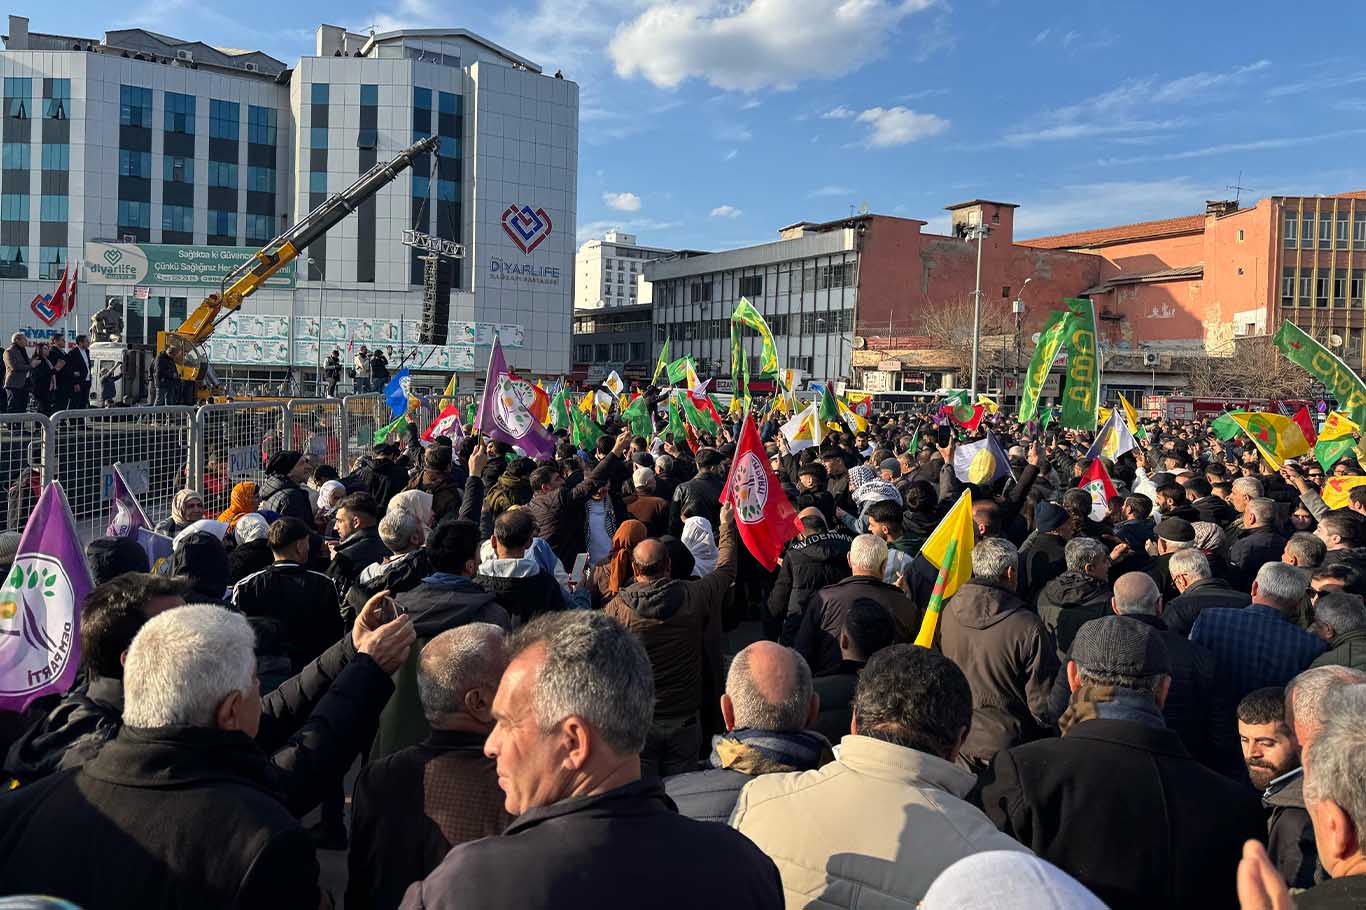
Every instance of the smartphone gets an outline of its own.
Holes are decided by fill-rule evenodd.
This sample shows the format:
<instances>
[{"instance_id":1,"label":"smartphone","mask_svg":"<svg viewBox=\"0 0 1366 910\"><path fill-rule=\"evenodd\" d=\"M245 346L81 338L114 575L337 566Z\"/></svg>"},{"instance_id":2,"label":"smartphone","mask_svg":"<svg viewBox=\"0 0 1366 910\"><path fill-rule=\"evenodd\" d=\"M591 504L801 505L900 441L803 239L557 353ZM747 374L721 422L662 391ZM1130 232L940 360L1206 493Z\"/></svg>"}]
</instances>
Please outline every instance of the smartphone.
<instances>
[{"instance_id":1,"label":"smartphone","mask_svg":"<svg viewBox=\"0 0 1366 910\"><path fill-rule=\"evenodd\" d=\"M583 583L587 566L588 558L587 552L577 554L570 575L571 582L577 586Z\"/></svg>"},{"instance_id":2,"label":"smartphone","mask_svg":"<svg viewBox=\"0 0 1366 910\"><path fill-rule=\"evenodd\" d=\"M945 424L939 426L936 430L936 445L940 447L946 447L952 442L952 428Z\"/></svg>"},{"instance_id":3,"label":"smartphone","mask_svg":"<svg viewBox=\"0 0 1366 910\"><path fill-rule=\"evenodd\" d=\"M389 596L382 599L377 606L374 614L379 625L384 625L396 619L399 613L399 609L397 604L393 597Z\"/></svg>"}]
</instances>

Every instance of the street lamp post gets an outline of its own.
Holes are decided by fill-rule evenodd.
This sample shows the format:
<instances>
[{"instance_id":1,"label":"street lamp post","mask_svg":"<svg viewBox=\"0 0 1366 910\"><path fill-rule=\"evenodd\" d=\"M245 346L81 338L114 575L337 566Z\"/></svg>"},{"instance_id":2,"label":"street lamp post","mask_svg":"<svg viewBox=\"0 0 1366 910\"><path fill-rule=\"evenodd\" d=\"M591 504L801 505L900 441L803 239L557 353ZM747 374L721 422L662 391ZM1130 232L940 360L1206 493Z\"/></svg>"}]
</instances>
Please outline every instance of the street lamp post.
<instances>
[{"instance_id":1,"label":"street lamp post","mask_svg":"<svg viewBox=\"0 0 1366 910\"><path fill-rule=\"evenodd\" d=\"M1023 296L1025 289L1032 280L1032 276L1026 278L1019 291L1013 305L1013 311L1015 322L1015 335L1014 339L1015 353L1014 369L1016 373L1018 386L1017 393L1022 393L1024 382L1021 352L1022 323L1024 311Z\"/></svg>"},{"instance_id":2,"label":"street lamp post","mask_svg":"<svg viewBox=\"0 0 1366 910\"><path fill-rule=\"evenodd\" d=\"M323 373L322 333L323 329L323 280L320 272L319 277L319 298L318 321L317 358L317 395L320 399L325 397L325 387ZM306 261L311 270L316 264L315 258L310 256Z\"/></svg>"},{"instance_id":3,"label":"street lamp post","mask_svg":"<svg viewBox=\"0 0 1366 910\"><path fill-rule=\"evenodd\" d=\"M976 273L973 310L973 332L971 356L970 400L976 401L978 389L978 376L980 343L982 291L981 286L982 241L989 228L981 221L980 214L976 223L972 226L976 234L977 246Z\"/></svg>"}]
</instances>

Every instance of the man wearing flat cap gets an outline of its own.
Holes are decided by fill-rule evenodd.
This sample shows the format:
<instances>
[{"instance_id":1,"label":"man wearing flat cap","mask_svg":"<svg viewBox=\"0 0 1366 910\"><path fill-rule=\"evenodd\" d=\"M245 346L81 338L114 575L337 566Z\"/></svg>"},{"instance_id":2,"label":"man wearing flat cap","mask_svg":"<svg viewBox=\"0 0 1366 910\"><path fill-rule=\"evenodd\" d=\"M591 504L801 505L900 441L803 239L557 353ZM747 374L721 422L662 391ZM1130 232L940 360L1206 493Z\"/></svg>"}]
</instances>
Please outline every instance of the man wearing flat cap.
<instances>
[{"instance_id":1,"label":"man wearing flat cap","mask_svg":"<svg viewBox=\"0 0 1366 910\"><path fill-rule=\"evenodd\" d=\"M1073 516L1062 506L1046 501L1041 501L1036 505L1034 513L1034 532L1021 548L1020 555L1023 578L1021 596L1028 603L1033 603L1046 584L1067 570L1065 555L1066 544L1076 533L1077 523Z\"/></svg>"},{"instance_id":2,"label":"man wearing flat cap","mask_svg":"<svg viewBox=\"0 0 1366 910\"><path fill-rule=\"evenodd\" d=\"M1018 746L998 753L982 781L982 808L1002 830L1088 886L1112 910L1164 907L1237 908L1232 886L1245 840L1265 838L1263 816L1254 790L1205 768L1189 754L1178 735L1166 727L1161 710L1171 686L1171 660L1157 629L1126 617L1110 616L1089 621L1077 632L1066 671L1072 694L1068 710L1059 721L1063 737Z\"/></svg>"},{"instance_id":3,"label":"man wearing flat cap","mask_svg":"<svg viewBox=\"0 0 1366 910\"><path fill-rule=\"evenodd\" d=\"M1155 544L1156 557L1144 569L1157 584L1165 602L1172 600L1182 593L1175 587L1169 564L1173 554L1181 550L1195 548L1195 533L1192 523L1183 518L1169 517L1159 521L1155 528L1156 539Z\"/></svg>"},{"instance_id":4,"label":"man wearing flat cap","mask_svg":"<svg viewBox=\"0 0 1366 910\"><path fill-rule=\"evenodd\" d=\"M262 509L276 512L279 516L296 518L306 523L310 528L314 526L313 512L307 492L300 485L311 473L313 466L310 455L295 450L278 452L266 462L266 478L260 485L258 493Z\"/></svg>"}]
</instances>

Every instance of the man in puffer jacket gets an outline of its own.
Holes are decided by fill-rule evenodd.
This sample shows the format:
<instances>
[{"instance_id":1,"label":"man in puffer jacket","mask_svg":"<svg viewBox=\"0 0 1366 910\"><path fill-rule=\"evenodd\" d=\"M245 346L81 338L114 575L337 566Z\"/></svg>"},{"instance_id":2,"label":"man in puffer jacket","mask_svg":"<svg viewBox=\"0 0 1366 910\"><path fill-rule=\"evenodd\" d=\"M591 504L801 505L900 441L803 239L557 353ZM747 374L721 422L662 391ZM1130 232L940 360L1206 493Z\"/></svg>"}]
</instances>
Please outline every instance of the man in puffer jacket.
<instances>
[{"instance_id":1,"label":"man in puffer jacket","mask_svg":"<svg viewBox=\"0 0 1366 910\"><path fill-rule=\"evenodd\" d=\"M267 476L259 487L258 494L262 510L274 511L281 518L287 517L299 519L311 528L315 525L313 510L307 493L300 485L309 477L313 468L312 457L297 450L281 451L272 456L266 464Z\"/></svg>"},{"instance_id":2,"label":"man in puffer jacket","mask_svg":"<svg viewBox=\"0 0 1366 910\"><path fill-rule=\"evenodd\" d=\"M790 646L794 640L808 606L821 589L849 576L848 556L851 539L845 535L829 531L824 517L816 507L808 507L799 513L802 530L799 537L790 544L783 556L779 574L768 603L768 618L765 623L766 637L777 637L780 642Z\"/></svg>"},{"instance_id":3,"label":"man in puffer jacket","mask_svg":"<svg viewBox=\"0 0 1366 910\"><path fill-rule=\"evenodd\" d=\"M495 557L481 563L474 583L494 595L498 603L508 614L524 624L539 614L561 609L565 604L555 577L544 571L538 561L528 553L533 543L535 523L528 511L519 508L504 512L495 520L493 540Z\"/></svg>"},{"instance_id":4,"label":"man in puffer jacket","mask_svg":"<svg viewBox=\"0 0 1366 910\"><path fill-rule=\"evenodd\" d=\"M1069 541L1065 548L1066 571L1046 584L1037 599L1037 612L1054 640L1060 660L1064 660L1079 627L1086 622L1109 614L1112 590L1108 581L1110 558L1104 546L1094 539L1080 537Z\"/></svg>"}]
</instances>

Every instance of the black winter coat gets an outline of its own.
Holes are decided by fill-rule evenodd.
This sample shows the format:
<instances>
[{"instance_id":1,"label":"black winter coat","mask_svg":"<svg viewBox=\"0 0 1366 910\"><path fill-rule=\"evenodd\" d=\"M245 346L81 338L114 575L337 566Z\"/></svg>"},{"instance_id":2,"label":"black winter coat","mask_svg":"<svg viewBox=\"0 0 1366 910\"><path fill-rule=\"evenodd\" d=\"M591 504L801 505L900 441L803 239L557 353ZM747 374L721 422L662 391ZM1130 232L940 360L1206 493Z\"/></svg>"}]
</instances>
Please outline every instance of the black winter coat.
<instances>
[{"instance_id":1,"label":"black winter coat","mask_svg":"<svg viewBox=\"0 0 1366 910\"><path fill-rule=\"evenodd\" d=\"M347 593L344 611L356 616L369 598L381 591L387 590L396 595L416 588L424 578L433 574L429 552L423 547L395 557L376 571L362 572L362 578Z\"/></svg>"},{"instance_id":2,"label":"black winter coat","mask_svg":"<svg viewBox=\"0 0 1366 910\"><path fill-rule=\"evenodd\" d=\"M613 464L621 461L615 454L607 454L587 477L572 486L567 482L553 491L536 491L525 507L536 522L536 535L546 541L564 566L570 567L579 553L586 551L586 529L585 504L602 485L608 482Z\"/></svg>"},{"instance_id":3,"label":"black winter coat","mask_svg":"<svg viewBox=\"0 0 1366 910\"><path fill-rule=\"evenodd\" d=\"M788 634L789 643L796 633L801 617L819 590L849 576L848 555L851 543L850 538L835 532L822 532L793 540L784 553L776 582L768 602L769 614L775 617L787 615L791 630Z\"/></svg>"},{"instance_id":4,"label":"black winter coat","mask_svg":"<svg viewBox=\"0 0 1366 910\"><path fill-rule=\"evenodd\" d=\"M1023 600L1031 605L1047 583L1066 572L1065 548L1068 541L1052 533L1035 532L1020 550L1019 555L1022 582L1019 588Z\"/></svg>"},{"instance_id":5,"label":"black winter coat","mask_svg":"<svg viewBox=\"0 0 1366 910\"><path fill-rule=\"evenodd\" d=\"M288 636L291 665L296 673L332 645L344 633L335 585L329 577L292 562L278 562L242 580L233 589L232 604L247 617L271 617L282 623Z\"/></svg>"},{"instance_id":6,"label":"black winter coat","mask_svg":"<svg viewBox=\"0 0 1366 910\"><path fill-rule=\"evenodd\" d=\"M1217 578L1211 578L1194 582L1181 594L1167 603L1162 617L1169 630L1187 637L1200 612L1206 608L1243 608L1251 602L1248 594L1234 589L1228 582Z\"/></svg>"},{"instance_id":7,"label":"black winter coat","mask_svg":"<svg viewBox=\"0 0 1366 910\"><path fill-rule=\"evenodd\" d=\"M344 601L351 587L355 585L364 570L391 555L389 550L380 539L377 525L355 531L336 545L332 562L325 573L335 583L339 601Z\"/></svg>"},{"instance_id":8,"label":"black winter coat","mask_svg":"<svg viewBox=\"0 0 1366 910\"><path fill-rule=\"evenodd\" d=\"M1292 779L1276 785L1274 790L1269 788L1262 801L1269 813L1267 821L1268 834L1267 851L1272 862L1291 888L1310 888L1316 883L1319 867L1316 840L1304 800L1303 774L1301 769Z\"/></svg>"},{"instance_id":9,"label":"black winter coat","mask_svg":"<svg viewBox=\"0 0 1366 910\"><path fill-rule=\"evenodd\" d=\"M1037 611L1045 626L1053 637L1060 657L1070 651L1072 641L1081 625L1088 621L1108 615L1111 611L1112 589L1108 583L1081 572L1066 571L1043 586L1037 601Z\"/></svg>"},{"instance_id":10,"label":"black winter coat","mask_svg":"<svg viewBox=\"0 0 1366 910\"><path fill-rule=\"evenodd\" d=\"M679 815L659 780L642 780L596 795L571 799L525 812L500 836L455 846L434 873L410 888L401 906L407 910L476 907L529 907L553 905L560 910L649 907L653 910L692 910L701 906L733 910L780 910L784 905L780 876L774 863L747 838L725 825L697 821Z\"/></svg>"},{"instance_id":11,"label":"black winter coat","mask_svg":"<svg viewBox=\"0 0 1366 910\"><path fill-rule=\"evenodd\" d=\"M297 484L282 475L269 475L261 484L258 493L261 509L277 512L280 517L291 517L300 519L312 529L315 525L314 516L310 500L306 491Z\"/></svg>"},{"instance_id":12,"label":"black winter coat","mask_svg":"<svg viewBox=\"0 0 1366 910\"><path fill-rule=\"evenodd\" d=\"M754 776L736 770L717 767L680 774L665 778L663 782L669 798L676 803L680 814L699 821L727 824L741 791Z\"/></svg>"},{"instance_id":13,"label":"black winter coat","mask_svg":"<svg viewBox=\"0 0 1366 910\"><path fill-rule=\"evenodd\" d=\"M674 536L681 537L685 512L691 508L698 514L708 519L714 529L719 527L720 497L726 479L719 474L709 473L699 473L696 477L677 487L670 504L669 519L669 532Z\"/></svg>"},{"instance_id":14,"label":"black winter coat","mask_svg":"<svg viewBox=\"0 0 1366 910\"><path fill-rule=\"evenodd\" d=\"M857 601L872 602L884 607L894 622L897 642L913 641L923 618L923 611L900 589L877 578L851 576L820 589L803 615L793 646L795 650L805 658L813 674L839 665L841 658L839 637L849 612Z\"/></svg>"},{"instance_id":15,"label":"black winter coat","mask_svg":"<svg viewBox=\"0 0 1366 910\"><path fill-rule=\"evenodd\" d=\"M248 576L269 566L274 560L273 554L266 539L262 538L238 545L227 553L231 584L235 584Z\"/></svg>"},{"instance_id":16,"label":"black winter coat","mask_svg":"<svg viewBox=\"0 0 1366 910\"><path fill-rule=\"evenodd\" d=\"M480 574L473 579L477 585L494 596L498 604L512 617L522 624L543 613L561 610L564 606L564 596L555 577L541 570L529 575L511 576Z\"/></svg>"},{"instance_id":17,"label":"black winter coat","mask_svg":"<svg viewBox=\"0 0 1366 910\"><path fill-rule=\"evenodd\" d=\"M839 743L842 737L850 733L852 714L852 700L856 690L859 674L865 665L862 661L842 660L839 664L813 675L813 691L820 697L819 716L813 728L832 743Z\"/></svg>"},{"instance_id":18,"label":"black winter coat","mask_svg":"<svg viewBox=\"0 0 1366 910\"><path fill-rule=\"evenodd\" d=\"M1149 910L1154 907L1214 909L1239 907L1234 880L1245 841L1266 839L1264 816L1255 792L1204 767L1189 755L1175 732L1128 720L1094 719L1078 723L1064 737L1037 741L999 752L984 777L980 795L984 810L1001 830L1089 887L1111 910Z\"/></svg>"}]
</instances>

